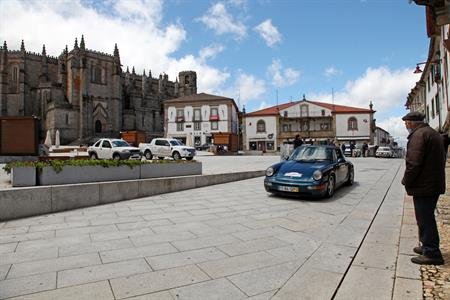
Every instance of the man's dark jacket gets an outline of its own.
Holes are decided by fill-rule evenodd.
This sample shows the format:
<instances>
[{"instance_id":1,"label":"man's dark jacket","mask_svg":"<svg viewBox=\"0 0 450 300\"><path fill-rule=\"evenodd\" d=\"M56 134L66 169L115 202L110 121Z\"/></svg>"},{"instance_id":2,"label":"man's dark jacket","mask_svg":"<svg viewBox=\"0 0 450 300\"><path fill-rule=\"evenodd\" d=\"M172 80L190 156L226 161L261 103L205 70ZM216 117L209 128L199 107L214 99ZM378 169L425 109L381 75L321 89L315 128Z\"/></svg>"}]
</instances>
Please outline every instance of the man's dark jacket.
<instances>
[{"instance_id":1,"label":"man's dark jacket","mask_svg":"<svg viewBox=\"0 0 450 300\"><path fill-rule=\"evenodd\" d=\"M445 154L443 150L443 140L439 133L433 129L428 124L423 123L410 133L408 137L406 160L406 168L402 182L405 186L408 195L420 197L421 196L431 196L445 193Z\"/></svg>"}]
</instances>

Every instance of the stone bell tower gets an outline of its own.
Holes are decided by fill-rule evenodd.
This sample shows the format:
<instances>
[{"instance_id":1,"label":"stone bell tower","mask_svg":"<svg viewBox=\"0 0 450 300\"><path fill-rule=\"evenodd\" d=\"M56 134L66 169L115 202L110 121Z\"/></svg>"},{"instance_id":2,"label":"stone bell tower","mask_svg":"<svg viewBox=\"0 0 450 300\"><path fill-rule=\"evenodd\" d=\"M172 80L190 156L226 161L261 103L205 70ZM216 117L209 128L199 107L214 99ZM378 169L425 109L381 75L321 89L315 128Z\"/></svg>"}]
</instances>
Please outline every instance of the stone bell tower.
<instances>
[{"instance_id":1,"label":"stone bell tower","mask_svg":"<svg viewBox=\"0 0 450 300\"><path fill-rule=\"evenodd\" d=\"M179 72L179 85L178 87L179 97L192 95L197 93L197 76L195 71L181 71L183 72Z\"/></svg>"}]
</instances>

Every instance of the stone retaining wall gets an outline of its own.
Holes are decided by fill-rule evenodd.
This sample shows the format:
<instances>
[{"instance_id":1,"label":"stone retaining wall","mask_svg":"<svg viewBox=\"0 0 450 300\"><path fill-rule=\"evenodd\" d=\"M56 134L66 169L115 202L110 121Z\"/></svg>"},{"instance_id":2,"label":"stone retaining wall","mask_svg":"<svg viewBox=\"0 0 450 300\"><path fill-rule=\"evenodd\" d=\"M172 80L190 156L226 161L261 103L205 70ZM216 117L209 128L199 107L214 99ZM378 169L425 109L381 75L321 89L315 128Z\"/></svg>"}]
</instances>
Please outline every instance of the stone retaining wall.
<instances>
[{"instance_id":1,"label":"stone retaining wall","mask_svg":"<svg viewBox=\"0 0 450 300\"><path fill-rule=\"evenodd\" d=\"M44 214L109 203L189 189L263 176L266 171L249 171L245 172L205 175L158 178L108 182L102 182L92 183L20 188L14 188L6 190L0 190L0 222L8 220Z\"/></svg>"}]
</instances>

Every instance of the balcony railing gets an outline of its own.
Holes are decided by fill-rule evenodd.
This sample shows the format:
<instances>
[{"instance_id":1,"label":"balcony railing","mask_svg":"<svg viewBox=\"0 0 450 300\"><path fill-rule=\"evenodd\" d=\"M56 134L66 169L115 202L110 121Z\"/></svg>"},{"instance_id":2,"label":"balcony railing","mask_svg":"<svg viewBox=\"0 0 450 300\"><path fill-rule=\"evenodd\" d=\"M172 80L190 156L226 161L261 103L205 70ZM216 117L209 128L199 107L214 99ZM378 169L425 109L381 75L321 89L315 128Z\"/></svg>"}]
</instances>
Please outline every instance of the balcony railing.
<instances>
[{"instance_id":1,"label":"balcony railing","mask_svg":"<svg viewBox=\"0 0 450 300\"><path fill-rule=\"evenodd\" d=\"M184 116L177 116L176 118L176 122L184 122Z\"/></svg>"}]
</instances>

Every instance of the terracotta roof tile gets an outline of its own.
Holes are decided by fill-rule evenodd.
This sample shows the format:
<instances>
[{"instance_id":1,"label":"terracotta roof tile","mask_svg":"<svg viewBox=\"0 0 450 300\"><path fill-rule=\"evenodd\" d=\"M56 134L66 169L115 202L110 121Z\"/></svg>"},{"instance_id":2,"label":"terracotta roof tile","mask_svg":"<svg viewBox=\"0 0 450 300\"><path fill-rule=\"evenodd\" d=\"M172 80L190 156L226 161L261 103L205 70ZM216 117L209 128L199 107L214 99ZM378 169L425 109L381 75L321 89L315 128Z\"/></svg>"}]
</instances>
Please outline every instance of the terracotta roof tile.
<instances>
[{"instance_id":1,"label":"terracotta roof tile","mask_svg":"<svg viewBox=\"0 0 450 300\"><path fill-rule=\"evenodd\" d=\"M365 113L376 112L369 109L353 107L341 105L327 103L315 101L305 100L301 100L299 101L291 102L278 105L279 106L274 106L260 110L248 113L245 115L246 117L257 116L262 116L279 115L279 111L298 104L302 102L306 102L326 108L336 113Z\"/></svg>"},{"instance_id":2,"label":"terracotta roof tile","mask_svg":"<svg viewBox=\"0 0 450 300\"><path fill-rule=\"evenodd\" d=\"M175 102L186 102L208 100L233 100L233 99L225 97L210 94L202 93L197 93L199 94L195 94L181 97L172 99L165 100L164 102L170 102L168 103Z\"/></svg>"}]
</instances>

